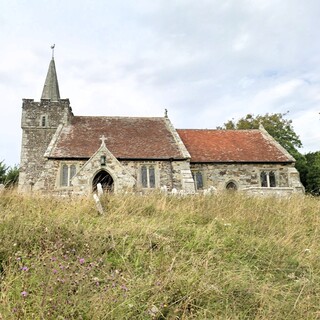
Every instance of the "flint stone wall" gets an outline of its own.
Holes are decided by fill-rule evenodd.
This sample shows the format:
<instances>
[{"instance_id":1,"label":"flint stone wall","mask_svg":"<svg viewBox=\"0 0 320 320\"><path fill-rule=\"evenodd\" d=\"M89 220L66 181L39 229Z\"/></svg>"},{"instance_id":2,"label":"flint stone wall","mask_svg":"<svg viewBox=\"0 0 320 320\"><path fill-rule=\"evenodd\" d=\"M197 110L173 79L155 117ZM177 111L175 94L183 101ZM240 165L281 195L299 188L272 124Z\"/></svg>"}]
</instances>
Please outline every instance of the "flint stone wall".
<instances>
[{"instance_id":1,"label":"flint stone wall","mask_svg":"<svg viewBox=\"0 0 320 320\"><path fill-rule=\"evenodd\" d=\"M277 187L289 187L301 192L302 186L299 179L299 174L292 164L225 164L205 164L200 163L196 164L191 164L191 171L199 171L203 173L204 187L207 188L212 186L220 190L225 189L228 182L235 182L239 190L240 190L252 187L259 188L261 187L260 174L263 171L273 171L275 174Z\"/></svg>"},{"instance_id":2,"label":"flint stone wall","mask_svg":"<svg viewBox=\"0 0 320 320\"><path fill-rule=\"evenodd\" d=\"M68 99L62 99L56 103L46 99L42 99L41 102L36 102L32 99L23 99L21 126L23 130L22 136L21 157L20 161L19 186L19 191L30 191L39 189L36 185L47 162L47 160L44 156L46 150L59 124L63 123L65 124L69 122L73 115ZM46 121L45 126L42 126L42 117L46 116Z\"/></svg>"}]
</instances>

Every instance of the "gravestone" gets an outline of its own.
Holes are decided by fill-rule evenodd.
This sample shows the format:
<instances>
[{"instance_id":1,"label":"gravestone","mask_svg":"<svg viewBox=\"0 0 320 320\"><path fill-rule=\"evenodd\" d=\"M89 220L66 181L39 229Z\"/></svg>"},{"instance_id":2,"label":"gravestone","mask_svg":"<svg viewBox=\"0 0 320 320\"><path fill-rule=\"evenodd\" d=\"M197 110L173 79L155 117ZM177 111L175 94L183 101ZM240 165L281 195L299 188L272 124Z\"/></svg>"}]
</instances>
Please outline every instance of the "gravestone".
<instances>
[{"instance_id":1,"label":"gravestone","mask_svg":"<svg viewBox=\"0 0 320 320\"><path fill-rule=\"evenodd\" d=\"M97 185L97 189L98 197L100 198L103 194L103 189L101 183L98 183Z\"/></svg>"},{"instance_id":2,"label":"gravestone","mask_svg":"<svg viewBox=\"0 0 320 320\"><path fill-rule=\"evenodd\" d=\"M97 194L94 193L93 195L94 201L95 199L97 209L100 214L103 215L104 213L104 211L101 203L99 198Z\"/></svg>"}]
</instances>

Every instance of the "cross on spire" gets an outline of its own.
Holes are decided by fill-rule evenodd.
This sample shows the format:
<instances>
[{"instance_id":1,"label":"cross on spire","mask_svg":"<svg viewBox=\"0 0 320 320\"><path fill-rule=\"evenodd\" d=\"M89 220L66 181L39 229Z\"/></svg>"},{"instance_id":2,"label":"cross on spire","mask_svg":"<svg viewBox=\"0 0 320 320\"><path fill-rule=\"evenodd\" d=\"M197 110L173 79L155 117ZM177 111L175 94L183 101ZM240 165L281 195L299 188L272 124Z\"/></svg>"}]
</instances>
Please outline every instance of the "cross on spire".
<instances>
[{"instance_id":1,"label":"cross on spire","mask_svg":"<svg viewBox=\"0 0 320 320\"><path fill-rule=\"evenodd\" d=\"M106 138L103 134L99 139L102 141L101 145L105 145L105 141L107 140L107 136Z\"/></svg>"}]
</instances>

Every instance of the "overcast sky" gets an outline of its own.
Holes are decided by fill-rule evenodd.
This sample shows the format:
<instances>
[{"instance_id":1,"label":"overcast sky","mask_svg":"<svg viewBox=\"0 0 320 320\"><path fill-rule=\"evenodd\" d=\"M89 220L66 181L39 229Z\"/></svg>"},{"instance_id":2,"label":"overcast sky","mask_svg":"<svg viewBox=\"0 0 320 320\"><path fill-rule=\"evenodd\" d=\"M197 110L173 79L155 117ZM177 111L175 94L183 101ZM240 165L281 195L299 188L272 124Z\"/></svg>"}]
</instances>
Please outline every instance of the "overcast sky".
<instances>
[{"instance_id":1,"label":"overcast sky","mask_svg":"<svg viewBox=\"0 0 320 320\"><path fill-rule=\"evenodd\" d=\"M0 159L9 165L18 164L20 159L21 131L20 125L22 98L40 99L51 56L50 46L55 43L55 59L60 89L61 98L69 98L75 115L162 116L166 107L170 118L176 128L215 128L230 119L237 119L248 114L283 113L289 111L287 118L292 119L294 129L304 144L303 153L320 150L320 0L314 0L81 0L56 1L34 0L0 0L0 92L1 98Z\"/></svg>"}]
</instances>

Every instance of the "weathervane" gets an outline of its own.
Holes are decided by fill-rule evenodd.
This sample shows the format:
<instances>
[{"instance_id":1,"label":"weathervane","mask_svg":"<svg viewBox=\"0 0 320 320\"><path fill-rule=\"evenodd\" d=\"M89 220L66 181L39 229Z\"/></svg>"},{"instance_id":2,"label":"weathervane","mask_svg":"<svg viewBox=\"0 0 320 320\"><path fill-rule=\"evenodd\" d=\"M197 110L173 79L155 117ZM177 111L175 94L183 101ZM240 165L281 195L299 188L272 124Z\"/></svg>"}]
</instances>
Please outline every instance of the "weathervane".
<instances>
[{"instance_id":1,"label":"weathervane","mask_svg":"<svg viewBox=\"0 0 320 320\"><path fill-rule=\"evenodd\" d=\"M52 51L52 59L54 59L54 51L55 45L54 43L51 47Z\"/></svg>"}]
</instances>

